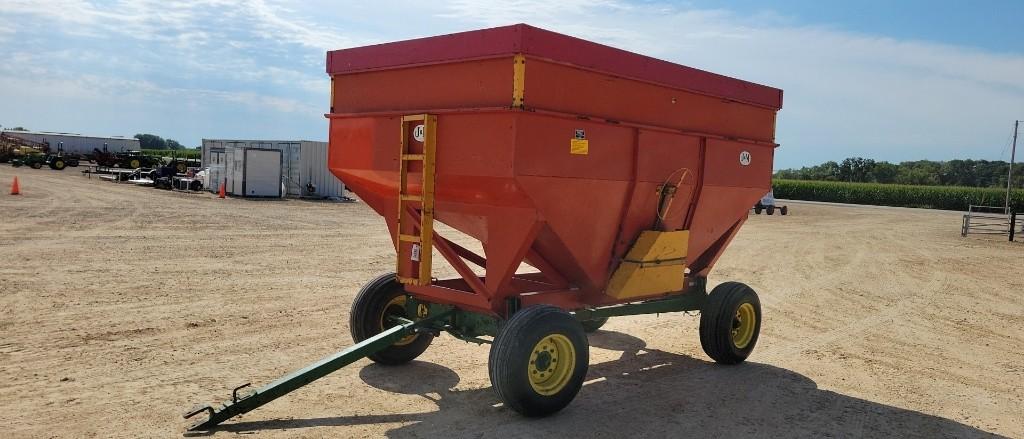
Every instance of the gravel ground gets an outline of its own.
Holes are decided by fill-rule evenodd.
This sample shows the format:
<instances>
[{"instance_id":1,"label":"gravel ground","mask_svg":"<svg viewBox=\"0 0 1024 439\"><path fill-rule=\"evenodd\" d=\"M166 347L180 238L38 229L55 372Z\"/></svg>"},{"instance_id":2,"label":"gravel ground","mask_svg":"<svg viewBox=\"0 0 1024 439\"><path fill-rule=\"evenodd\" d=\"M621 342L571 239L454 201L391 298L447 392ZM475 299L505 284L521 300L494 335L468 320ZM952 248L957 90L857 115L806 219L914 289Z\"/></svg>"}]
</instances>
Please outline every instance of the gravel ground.
<instances>
[{"instance_id":1,"label":"gravel ground","mask_svg":"<svg viewBox=\"0 0 1024 439\"><path fill-rule=\"evenodd\" d=\"M589 381L571 406L546 419L524 419L501 406L489 386L486 348L441 336L421 358L406 366L385 368L364 360L225 425L213 437L255 434L261 437L744 437L1024 437L1024 245L994 238L960 238L957 213L793 203L789 216L752 216L712 273L711 284L738 279L758 290L764 309L763 331L749 362L731 367L713 365L699 348L697 315L673 314L616 318L592 336ZM154 190L87 179L71 168L61 172L4 167L0 166L0 419L6 437L178 437L186 435L180 414L194 403L222 401L238 383L262 384L350 344L347 316L352 297L363 283L392 268L394 258L383 222L366 205L301 201L254 201ZM13 174L20 176L23 196L6 195Z\"/></svg>"}]
</instances>

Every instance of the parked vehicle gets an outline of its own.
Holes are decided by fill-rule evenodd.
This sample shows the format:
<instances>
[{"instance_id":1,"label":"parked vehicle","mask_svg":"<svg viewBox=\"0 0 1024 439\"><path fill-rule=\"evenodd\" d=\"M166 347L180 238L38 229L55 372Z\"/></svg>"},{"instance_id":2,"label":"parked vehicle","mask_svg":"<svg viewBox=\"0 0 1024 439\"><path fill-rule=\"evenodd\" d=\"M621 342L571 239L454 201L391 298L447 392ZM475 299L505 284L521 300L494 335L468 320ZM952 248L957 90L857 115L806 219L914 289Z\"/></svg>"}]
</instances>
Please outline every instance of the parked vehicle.
<instances>
[{"instance_id":1,"label":"parked vehicle","mask_svg":"<svg viewBox=\"0 0 1024 439\"><path fill-rule=\"evenodd\" d=\"M781 215L788 215L788 206L777 206L776 201L773 195L773 191L770 191L756 203L753 209L755 213L759 215L763 211L765 211L767 215L773 215L777 209Z\"/></svg>"}]
</instances>

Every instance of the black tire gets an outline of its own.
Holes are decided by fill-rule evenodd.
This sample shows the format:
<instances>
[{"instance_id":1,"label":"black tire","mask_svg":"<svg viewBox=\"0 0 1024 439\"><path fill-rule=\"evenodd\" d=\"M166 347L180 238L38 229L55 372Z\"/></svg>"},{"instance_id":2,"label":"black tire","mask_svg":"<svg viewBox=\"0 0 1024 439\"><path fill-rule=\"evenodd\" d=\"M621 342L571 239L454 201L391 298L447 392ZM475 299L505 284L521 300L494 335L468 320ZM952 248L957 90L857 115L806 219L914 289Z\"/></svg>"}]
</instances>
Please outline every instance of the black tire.
<instances>
[{"instance_id":1,"label":"black tire","mask_svg":"<svg viewBox=\"0 0 1024 439\"><path fill-rule=\"evenodd\" d=\"M30 166L31 168L36 169L41 169L42 167L42 163L40 162L33 162Z\"/></svg>"},{"instance_id":2,"label":"black tire","mask_svg":"<svg viewBox=\"0 0 1024 439\"><path fill-rule=\"evenodd\" d=\"M755 214L760 215L762 211L762 206L759 204L754 207Z\"/></svg>"},{"instance_id":3,"label":"black tire","mask_svg":"<svg viewBox=\"0 0 1024 439\"><path fill-rule=\"evenodd\" d=\"M526 308L513 315L500 329L491 346L489 357L489 374L493 388L506 406L525 416L532 417L546 416L560 411L573 400L581 388L588 369L589 345L583 328L578 320L567 312L552 306L540 305ZM534 383L530 376L543 380L545 372L550 375L546 379L557 381ZM547 352L545 346L550 346L552 354ZM572 363L566 363L565 358L572 358ZM563 359L561 363L556 362L559 358Z\"/></svg>"},{"instance_id":4,"label":"black tire","mask_svg":"<svg viewBox=\"0 0 1024 439\"><path fill-rule=\"evenodd\" d=\"M783 217L784 216L788 214L788 206L782 206L780 209L780 213Z\"/></svg>"},{"instance_id":5,"label":"black tire","mask_svg":"<svg viewBox=\"0 0 1024 439\"><path fill-rule=\"evenodd\" d=\"M197 180L193 180L193 181L189 183L189 190L194 191L201 191L202 189L202 182Z\"/></svg>"},{"instance_id":6,"label":"black tire","mask_svg":"<svg viewBox=\"0 0 1024 439\"><path fill-rule=\"evenodd\" d=\"M405 298L406 294L402 285L398 282L394 272L377 277L362 288L353 302L350 314L350 330L353 340L358 343L380 333L394 325L385 321L385 315L394 315L409 318L404 307L393 303L398 297ZM422 354L432 342L433 335L429 333L419 333L400 341L394 345L368 356L371 360L384 365L395 365L407 363Z\"/></svg>"},{"instance_id":7,"label":"black tire","mask_svg":"<svg viewBox=\"0 0 1024 439\"><path fill-rule=\"evenodd\" d=\"M60 158L55 158L57 159L52 160L50 166L52 169L57 170L63 170L65 169L67 165L64 160Z\"/></svg>"},{"instance_id":8,"label":"black tire","mask_svg":"<svg viewBox=\"0 0 1024 439\"><path fill-rule=\"evenodd\" d=\"M600 318L588 320L580 320L581 325L586 333L591 333L595 332L601 328L609 320L609 317Z\"/></svg>"},{"instance_id":9,"label":"black tire","mask_svg":"<svg viewBox=\"0 0 1024 439\"><path fill-rule=\"evenodd\" d=\"M715 287L711 292L701 311L700 328L699 332L702 347L706 354L717 362L723 364L735 364L744 361L750 354L756 345L761 324L761 308L756 292L748 286L738 282L726 282ZM752 311L753 316L747 316L743 322L740 318L741 306L745 311ZM746 324L752 324L752 333L747 337L742 336Z\"/></svg>"},{"instance_id":10,"label":"black tire","mask_svg":"<svg viewBox=\"0 0 1024 439\"><path fill-rule=\"evenodd\" d=\"M773 215L775 211L775 207L774 205L770 205L766 207L766 211L767 215Z\"/></svg>"}]
</instances>

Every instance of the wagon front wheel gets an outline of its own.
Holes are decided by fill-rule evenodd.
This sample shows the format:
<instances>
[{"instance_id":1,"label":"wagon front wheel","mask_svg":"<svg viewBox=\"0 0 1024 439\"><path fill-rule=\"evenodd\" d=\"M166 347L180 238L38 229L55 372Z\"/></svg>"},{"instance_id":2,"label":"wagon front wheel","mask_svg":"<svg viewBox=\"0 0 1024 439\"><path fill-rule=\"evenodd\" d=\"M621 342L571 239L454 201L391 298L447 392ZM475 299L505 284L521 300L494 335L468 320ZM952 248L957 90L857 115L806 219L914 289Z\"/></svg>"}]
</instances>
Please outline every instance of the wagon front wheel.
<instances>
[{"instance_id":1,"label":"wagon front wheel","mask_svg":"<svg viewBox=\"0 0 1024 439\"><path fill-rule=\"evenodd\" d=\"M491 347L489 358L489 372L492 386L505 405L523 415L533 417L550 415L562 409L572 401L581 388L588 369L589 347L583 328L578 320L567 312L552 306L543 305L525 308L513 315L500 330Z\"/></svg>"},{"instance_id":2,"label":"wagon front wheel","mask_svg":"<svg viewBox=\"0 0 1024 439\"><path fill-rule=\"evenodd\" d=\"M700 326L700 339L702 347L706 354L717 362L723 364L735 364L744 361L751 353L757 341L761 324L761 308L756 292L747 285L737 282L727 282L714 287L701 311Z\"/></svg>"},{"instance_id":3,"label":"wagon front wheel","mask_svg":"<svg viewBox=\"0 0 1024 439\"><path fill-rule=\"evenodd\" d=\"M392 317L413 318L407 315L405 307L407 297L403 287L397 280L393 272L376 278L362 288L353 302L350 314L350 330L353 340L358 343L376 335L396 325ZM418 333L405 337L388 347L368 356L372 360L383 365L394 365L406 363L421 355L431 344L434 335L427 333Z\"/></svg>"}]
</instances>

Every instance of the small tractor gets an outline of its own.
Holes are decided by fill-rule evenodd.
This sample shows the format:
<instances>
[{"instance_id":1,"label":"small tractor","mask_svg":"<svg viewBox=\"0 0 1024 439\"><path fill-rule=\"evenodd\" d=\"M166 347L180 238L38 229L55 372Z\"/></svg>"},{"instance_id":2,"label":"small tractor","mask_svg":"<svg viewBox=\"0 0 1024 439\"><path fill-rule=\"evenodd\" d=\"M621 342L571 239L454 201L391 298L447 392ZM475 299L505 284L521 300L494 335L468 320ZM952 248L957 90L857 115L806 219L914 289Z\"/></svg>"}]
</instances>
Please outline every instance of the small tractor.
<instances>
[{"instance_id":1,"label":"small tractor","mask_svg":"<svg viewBox=\"0 0 1024 439\"><path fill-rule=\"evenodd\" d=\"M98 165L104 167L118 167L128 169L151 168L160 164L160 159L144 154L140 151L134 151L110 152L105 145L102 150L94 148L92 153L87 157Z\"/></svg>"},{"instance_id":2,"label":"small tractor","mask_svg":"<svg viewBox=\"0 0 1024 439\"><path fill-rule=\"evenodd\" d=\"M155 157L144 154L140 151L132 151L130 150L115 154L118 166L122 168L132 169L145 168L151 168L160 164L160 158Z\"/></svg>"},{"instance_id":3,"label":"small tractor","mask_svg":"<svg viewBox=\"0 0 1024 439\"><path fill-rule=\"evenodd\" d=\"M57 152L47 154L45 158L45 162L51 169L58 170L62 170L69 166L75 167L79 166L80 158L78 155L65 153L63 147L63 142L59 142Z\"/></svg>"}]
</instances>

